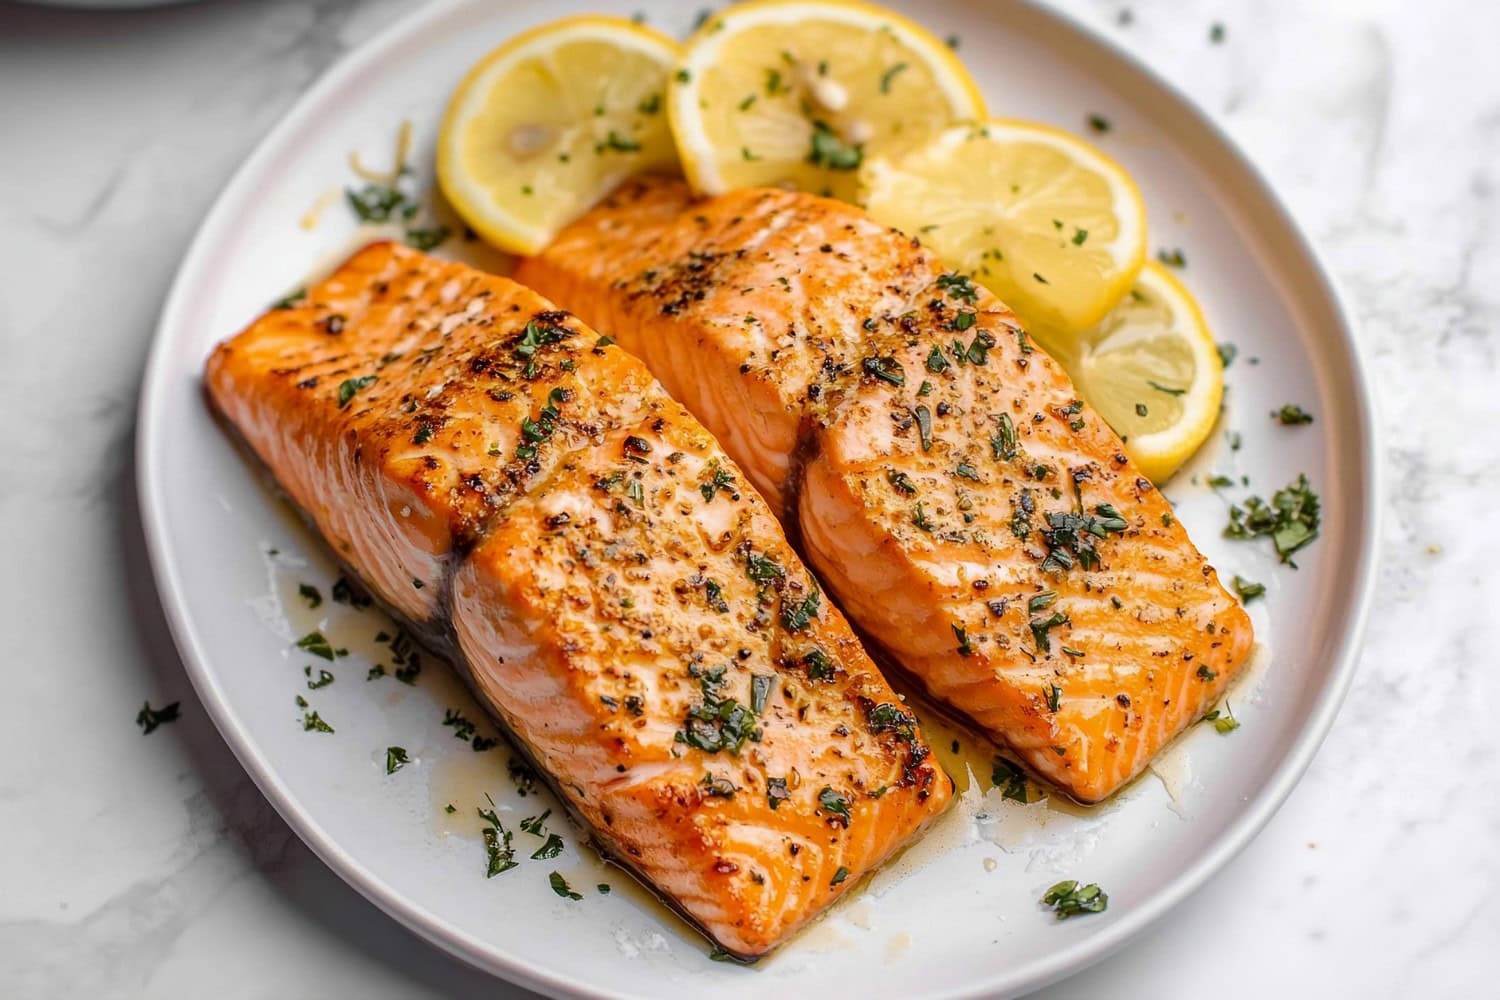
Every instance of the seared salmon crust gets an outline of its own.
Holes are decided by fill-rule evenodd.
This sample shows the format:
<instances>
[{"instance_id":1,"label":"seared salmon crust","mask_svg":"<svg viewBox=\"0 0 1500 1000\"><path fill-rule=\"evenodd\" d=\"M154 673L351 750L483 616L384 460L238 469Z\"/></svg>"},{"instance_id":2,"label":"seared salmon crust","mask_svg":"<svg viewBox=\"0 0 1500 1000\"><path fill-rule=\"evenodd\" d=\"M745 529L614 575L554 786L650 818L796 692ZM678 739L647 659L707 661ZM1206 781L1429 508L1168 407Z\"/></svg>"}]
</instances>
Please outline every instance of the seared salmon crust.
<instances>
[{"instance_id":1,"label":"seared salmon crust","mask_svg":"<svg viewBox=\"0 0 1500 1000\"><path fill-rule=\"evenodd\" d=\"M849 617L934 696L1022 755L1034 770L1083 802L1101 801L1140 772L1168 741L1204 715L1246 663L1254 639L1248 617L1177 522L1167 501L1127 458L1117 435L1082 402L1065 372L1034 344L1006 305L962 274L947 272L919 241L875 223L854 206L799 192L754 188L696 202L681 181L644 179L628 183L516 271L518 279L567 306L644 360L665 386L712 431L770 502Z\"/></svg>"},{"instance_id":2,"label":"seared salmon crust","mask_svg":"<svg viewBox=\"0 0 1500 1000\"><path fill-rule=\"evenodd\" d=\"M792 550L770 509L704 427L662 389L643 364L522 285L387 242L362 249L295 307L272 310L216 349L206 365L207 394L341 559L389 609L450 655L474 690L546 776L604 853L628 868L728 952L751 959L773 948L919 832L949 801L952 791L915 722Z\"/></svg>"}]
</instances>

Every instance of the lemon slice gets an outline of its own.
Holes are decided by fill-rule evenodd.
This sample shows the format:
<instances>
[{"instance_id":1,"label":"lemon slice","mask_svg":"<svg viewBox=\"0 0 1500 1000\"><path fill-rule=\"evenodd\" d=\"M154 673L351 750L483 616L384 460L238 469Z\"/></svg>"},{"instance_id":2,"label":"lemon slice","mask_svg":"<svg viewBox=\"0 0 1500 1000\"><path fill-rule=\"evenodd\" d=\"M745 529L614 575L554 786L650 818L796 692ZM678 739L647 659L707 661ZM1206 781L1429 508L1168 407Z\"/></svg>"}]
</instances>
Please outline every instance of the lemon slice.
<instances>
[{"instance_id":1,"label":"lemon slice","mask_svg":"<svg viewBox=\"0 0 1500 1000\"><path fill-rule=\"evenodd\" d=\"M906 156L872 159L862 172L861 199L874 219L920 237L951 266L971 274L1008 304L1026 324L1078 331L1097 323L1125 296L1146 258L1145 208L1136 185L1121 167L1088 144L1061 131L1032 123L996 121L977 128L955 126Z\"/></svg>"},{"instance_id":2,"label":"lemon slice","mask_svg":"<svg viewBox=\"0 0 1500 1000\"><path fill-rule=\"evenodd\" d=\"M671 87L669 103L672 128L687 177L698 192L717 195L741 187L779 185L850 199L858 189L857 169L867 157L918 146L956 121L984 119L983 97L952 50L920 26L888 10L845 0L751 0L711 17L688 42Z\"/></svg>"},{"instance_id":3,"label":"lemon slice","mask_svg":"<svg viewBox=\"0 0 1500 1000\"><path fill-rule=\"evenodd\" d=\"M1202 444L1214 429L1223 395L1223 366L1212 336L1195 301L1182 284L1161 265L1151 261L1143 268L1129 294L1101 323L1080 335L1055 334L1039 327L1034 330L1039 342L1068 370L1082 396L1124 440L1126 453L1152 481L1165 482Z\"/></svg>"},{"instance_id":4,"label":"lemon slice","mask_svg":"<svg viewBox=\"0 0 1500 1000\"><path fill-rule=\"evenodd\" d=\"M562 19L525 32L491 52L469 71L448 103L437 146L438 180L446 197L471 228L500 249L526 254L538 252L564 227L631 174L674 166L676 159L665 112L666 84L680 51L673 39L620 17L582 16Z\"/></svg>"}]
</instances>

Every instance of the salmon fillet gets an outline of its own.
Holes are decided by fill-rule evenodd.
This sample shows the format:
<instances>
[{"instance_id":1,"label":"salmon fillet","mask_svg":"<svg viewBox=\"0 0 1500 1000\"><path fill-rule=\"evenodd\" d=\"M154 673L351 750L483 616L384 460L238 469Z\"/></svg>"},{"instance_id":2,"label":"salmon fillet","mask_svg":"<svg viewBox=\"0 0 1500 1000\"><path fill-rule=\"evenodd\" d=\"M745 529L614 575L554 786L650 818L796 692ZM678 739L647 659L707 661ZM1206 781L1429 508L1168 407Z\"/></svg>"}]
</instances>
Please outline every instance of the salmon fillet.
<instances>
[{"instance_id":1,"label":"salmon fillet","mask_svg":"<svg viewBox=\"0 0 1500 1000\"><path fill-rule=\"evenodd\" d=\"M360 251L296 307L270 311L215 351L205 366L209 397L352 571L423 639L445 653L608 855L624 865L728 951L745 959L763 955L871 871L943 809L953 790L910 715L789 546L773 513L701 424L666 393L641 363L517 283L384 242Z\"/></svg>"},{"instance_id":2,"label":"salmon fillet","mask_svg":"<svg viewBox=\"0 0 1500 1000\"><path fill-rule=\"evenodd\" d=\"M918 241L875 223L853 206L801 193L760 188L695 202L681 182L647 178L625 186L519 269L516 276L620 339L717 437L777 510L806 557L853 621L934 696L1019 753L1034 770L1083 802L1103 800L1144 768L1158 750L1207 711L1246 662L1253 638L1249 620L1172 515L1170 505L1124 454L1120 439L1080 399L1064 371L1030 341L1011 311L985 289L944 269Z\"/></svg>"}]
</instances>

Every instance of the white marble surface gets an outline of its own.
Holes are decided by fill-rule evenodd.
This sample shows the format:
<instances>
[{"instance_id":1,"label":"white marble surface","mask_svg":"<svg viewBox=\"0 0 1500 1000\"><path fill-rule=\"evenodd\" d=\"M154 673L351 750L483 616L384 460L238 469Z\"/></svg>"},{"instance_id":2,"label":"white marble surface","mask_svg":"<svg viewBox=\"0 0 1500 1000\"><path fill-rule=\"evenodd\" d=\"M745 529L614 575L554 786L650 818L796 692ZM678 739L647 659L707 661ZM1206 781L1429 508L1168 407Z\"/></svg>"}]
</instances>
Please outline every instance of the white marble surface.
<instances>
[{"instance_id":1,"label":"white marble surface","mask_svg":"<svg viewBox=\"0 0 1500 1000\"><path fill-rule=\"evenodd\" d=\"M200 216L246 151L331 61L398 15L403 2L217 3L122 15L0 8L0 428L0 458L13 477L0 484L6 695L0 741L0 995L20 998L115 997L492 996L521 995L434 952L354 894L307 852L248 781L197 704L168 637L147 570L133 496L133 408L146 349L167 285ZM1264 833L1211 884L1116 957L1047 991L1047 996L1488 995L1496 987L1486 963L1500 937L1500 741L1495 720L1500 691L1500 550L1493 508L1500 485L1500 196L1500 6L1459 1L1134 0L1130 25L1117 23L1123 3L1062 0L1062 7L1119 39L1198 100L1249 150L1323 249L1361 322L1383 408L1389 480L1379 593L1357 683L1311 772ZM143 700L183 702L183 720L145 739L131 720ZM1213 21L1228 27L1223 45L1208 42Z\"/></svg>"}]
</instances>

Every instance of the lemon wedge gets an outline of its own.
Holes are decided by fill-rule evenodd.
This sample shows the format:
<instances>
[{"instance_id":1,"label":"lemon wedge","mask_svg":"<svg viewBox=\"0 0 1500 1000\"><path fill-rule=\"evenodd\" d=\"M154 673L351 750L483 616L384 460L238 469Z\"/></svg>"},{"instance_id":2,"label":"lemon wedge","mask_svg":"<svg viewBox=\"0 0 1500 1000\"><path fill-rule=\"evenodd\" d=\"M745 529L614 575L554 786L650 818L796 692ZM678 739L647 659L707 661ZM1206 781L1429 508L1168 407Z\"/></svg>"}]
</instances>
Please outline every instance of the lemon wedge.
<instances>
[{"instance_id":1,"label":"lemon wedge","mask_svg":"<svg viewBox=\"0 0 1500 1000\"><path fill-rule=\"evenodd\" d=\"M1152 481L1163 483L1204 443L1216 424L1223 395L1223 365L1211 333L1196 302L1184 286L1159 263L1147 263L1127 296L1103 321L1080 335L1052 332L1040 326L1032 330L1039 343L1068 370L1082 396L1124 440L1126 453Z\"/></svg>"},{"instance_id":2,"label":"lemon wedge","mask_svg":"<svg viewBox=\"0 0 1500 1000\"><path fill-rule=\"evenodd\" d=\"M688 180L699 193L716 194L743 187L778 185L851 199L858 188L857 171L866 158L919 146L956 121L984 119L983 97L952 50L924 29L892 11L846 0L751 0L710 17L687 43L668 96L671 126Z\"/></svg>"},{"instance_id":3,"label":"lemon wedge","mask_svg":"<svg viewBox=\"0 0 1500 1000\"><path fill-rule=\"evenodd\" d=\"M563 228L631 174L674 167L676 159L665 108L667 84L680 50L675 40L623 18L582 16L562 19L525 32L489 53L469 71L449 101L437 144L437 172L442 191L465 222L490 244L523 255L540 251Z\"/></svg>"},{"instance_id":4,"label":"lemon wedge","mask_svg":"<svg viewBox=\"0 0 1500 1000\"><path fill-rule=\"evenodd\" d=\"M862 169L860 198L872 217L922 239L951 266L968 273L1007 303L1026 324L1078 331L1096 324L1123 299L1145 260L1147 234L1144 204L1136 185L1121 167L1086 143L1060 130L1032 123L997 121L978 127L951 127L923 146L902 156L874 158Z\"/></svg>"}]
</instances>

